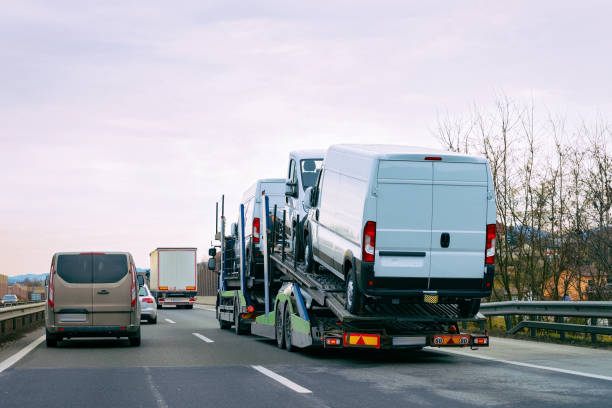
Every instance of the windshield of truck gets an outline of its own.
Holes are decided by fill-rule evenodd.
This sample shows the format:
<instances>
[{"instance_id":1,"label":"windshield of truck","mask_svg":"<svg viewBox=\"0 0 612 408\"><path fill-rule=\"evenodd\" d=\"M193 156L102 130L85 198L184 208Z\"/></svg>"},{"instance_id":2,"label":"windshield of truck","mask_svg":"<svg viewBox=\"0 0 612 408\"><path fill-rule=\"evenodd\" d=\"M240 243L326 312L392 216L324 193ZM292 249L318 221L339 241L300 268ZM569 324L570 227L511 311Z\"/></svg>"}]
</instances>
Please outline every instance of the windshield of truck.
<instances>
[{"instance_id":1,"label":"windshield of truck","mask_svg":"<svg viewBox=\"0 0 612 408\"><path fill-rule=\"evenodd\" d=\"M302 183L304 191L309 187L315 186L319 173L323 163L323 159L305 159L300 161Z\"/></svg>"}]
</instances>

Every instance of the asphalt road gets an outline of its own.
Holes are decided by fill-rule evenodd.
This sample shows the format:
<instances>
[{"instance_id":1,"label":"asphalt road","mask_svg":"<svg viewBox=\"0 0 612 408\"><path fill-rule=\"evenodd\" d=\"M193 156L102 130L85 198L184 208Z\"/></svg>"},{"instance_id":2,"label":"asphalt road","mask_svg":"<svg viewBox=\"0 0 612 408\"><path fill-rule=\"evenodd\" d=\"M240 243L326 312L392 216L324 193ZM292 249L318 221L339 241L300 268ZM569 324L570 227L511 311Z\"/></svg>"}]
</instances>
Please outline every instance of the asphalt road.
<instances>
[{"instance_id":1,"label":"asphalt road","mask_svg":"<svg viewBox=\"0 0 612 408\"><path fill-rule=\"evenodd\" d=\"M369 350L316 350L291 353L277 349L275 342L248 335L240 336L219 329L212 311L199 309L189 310L163 309L158 316L158 325L142 325L142 346L134 349L122 340L74 340L62 342L57 349L49 349L42 343L11 367L0 373L0 406L4 408L31 406L60 407L250 407L381 407L408 406L439 407L443 406L462 407L482 406L517 407L612 406L612 352L608 351L494 338L491 349L474 351L442 351L431 349L409 352L373 352ZM26 344L17 344L0 352L1 362ZM41 336L43 331L39 330L21 342L25 343Z\"/></svg>"}]
</instances>

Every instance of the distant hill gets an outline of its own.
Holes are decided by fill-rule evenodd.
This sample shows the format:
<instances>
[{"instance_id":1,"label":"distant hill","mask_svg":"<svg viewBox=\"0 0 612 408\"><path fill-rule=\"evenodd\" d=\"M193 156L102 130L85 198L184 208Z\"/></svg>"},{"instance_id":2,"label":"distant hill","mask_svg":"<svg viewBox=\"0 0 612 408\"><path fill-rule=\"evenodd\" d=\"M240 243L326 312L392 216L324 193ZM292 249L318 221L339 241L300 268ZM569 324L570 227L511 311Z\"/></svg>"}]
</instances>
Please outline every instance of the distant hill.
<instances>
[{"instance_id":1,"label":"distant hill","mask_svg":"<svg viewBox=\"0 0 612 408\"><path fill-rule=\"evenodd\" d=\"M46 276L48 275L47 273L44 273L40 274L25 274L13 276L8 276L8 283L15 283L22 282L26 279L29 279L33 281L44 281Z\"/></svg>"}]
</instances>

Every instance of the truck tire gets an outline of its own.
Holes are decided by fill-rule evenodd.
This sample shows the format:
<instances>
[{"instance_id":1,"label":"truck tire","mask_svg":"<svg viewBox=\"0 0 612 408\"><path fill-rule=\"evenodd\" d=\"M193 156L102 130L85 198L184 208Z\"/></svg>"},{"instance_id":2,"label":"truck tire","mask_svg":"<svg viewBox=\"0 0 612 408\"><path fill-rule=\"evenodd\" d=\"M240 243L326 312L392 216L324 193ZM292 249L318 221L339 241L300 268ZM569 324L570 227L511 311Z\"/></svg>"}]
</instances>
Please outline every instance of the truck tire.
<instances>
[{"instance_id":1,"label":"truck tire","mask_svg":"<svg viewBox=\"0 0 612 408\"><path fill-rule=\"evenodd\" d=\"M292 345L291 316L290 309L288 303L285 306L284 318L283 323L285 347L288 352L294 351L296 349Z\"/></svg>"},{"instance_id":2,"label":"truck tire","mask_svg":"<svg viewBox=\"0 0 612 408\"><path fill-rule=\"evenodd\" d=\"M231 323L223 320L221 319L220 314L217 307L217 321L218 319L220 329L225 330L230 329L231 327Z\"/></svg>"},{"instance_id":3,"label":"truck tire","mask_svg":"<svg viewBox=\"0 0 612 408\"><path fill-rule=\"evenodd\" d=\"M129 340L130 346L135 347L137 347L141 345L141 331L140 327L139 327L136 334L130 337Z\"/></svg>"},{"instance_id":4,"label":"truck tire","mask_svg":"<svg viewBox=\"0 0 612 408\"><path fill-rule=\"evenodd\" d=\"M279 302L277 305L275 320L275 327L276 339L278 348L283 349L285 346L284 323L283 313L284 311L281 303Z\"/></svg>"},{"instance_id":5,"label":"truck tire","mask_svg":"<svg viewBox=\"0 0 612 408\"><path fill-rule=\"evenodd\" d=\"M57 347L58 339L58 338L56 335L49 333L48 329L47 331L46 329L46 346L52 348Z\"/></svg>"},{"instance_id":6,"label":"truck tire","mask_svg":"<svg viewBox=\"0 0 612 408\"><path fill-rule=\"evenodd\" d=\"M317 263L314 260L312 249L312 239L310 235L308 235L306 240L306 244L304 256L304 260L306 272L311 273L318 273L319 267Z\"/></svg>"},{"instance_id":7,"label":"truck tire","mask_svg":"<svg viewBox=\"0 0 612 408\"><path fill-rule=\"evenodd\" d=\"M357 285L357 282L353 266L351 265L347 271L346 280L346 288L345 293L346 297L345 304L346 309L352 314L356 315L360 312L362 300L362 295Z\"/></svg>"},{"instance_id":8,"label":"truck tire","mask_svg":"<svg viewBox=\"0 0 612 408\"><path fill-rule=\"evenodd\" d=\"M241 335L245 333L246 332L241 323L240 311L239 300L235 298L234 309L234 330L236 334L237 335Z\"/></svg>"}]
</instances>

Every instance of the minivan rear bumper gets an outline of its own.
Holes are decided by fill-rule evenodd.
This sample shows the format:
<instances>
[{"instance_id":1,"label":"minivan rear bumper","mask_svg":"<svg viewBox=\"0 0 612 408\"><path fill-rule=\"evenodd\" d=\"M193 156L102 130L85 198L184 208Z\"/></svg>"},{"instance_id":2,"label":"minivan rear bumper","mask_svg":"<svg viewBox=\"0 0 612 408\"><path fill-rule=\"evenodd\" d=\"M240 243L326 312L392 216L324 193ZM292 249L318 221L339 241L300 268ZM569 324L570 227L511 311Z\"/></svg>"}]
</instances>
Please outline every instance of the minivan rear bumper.
<instances>
[{"instance_id":1,"label":"minivan rear bumper","mask_svg":"<svg viewBox=\"0 0 612 408\"><path fill-rule=\"evenodd\" d=\"M47 329L50 333L59 335L63 337L131 337L137 333L139 326L135 325L131 325L129 326L74 326L70 327L56 326L47 327Z\"/></svg>"},{"instance_id":2,"label":"minivan rear bumper","mask_svg":"<svg viewBox=\"0 0 612 408\"><path fill-rule=\"evenodd\" d=\"M364 295L375 297L417 297L422 298L423 295L435 292L438 296L449 300L458 299L486 298L490 296L492 292L494 269L494 265L487 265L487 270L482 279L437 279L432 287L429 279L425 278L374 278L374 263L356 261L356 275L359 288Z\"/></svg>"}]
</instances>

